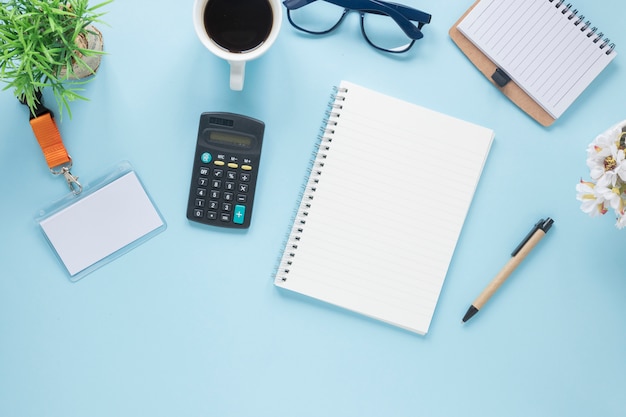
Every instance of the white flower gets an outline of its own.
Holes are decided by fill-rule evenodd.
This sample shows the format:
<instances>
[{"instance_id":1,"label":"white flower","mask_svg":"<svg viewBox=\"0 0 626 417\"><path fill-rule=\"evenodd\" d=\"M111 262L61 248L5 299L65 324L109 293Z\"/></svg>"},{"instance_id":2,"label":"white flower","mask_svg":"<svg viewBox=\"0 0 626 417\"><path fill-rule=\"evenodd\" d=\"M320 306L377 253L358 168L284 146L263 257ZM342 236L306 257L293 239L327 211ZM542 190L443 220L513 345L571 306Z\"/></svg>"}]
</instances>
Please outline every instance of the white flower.
<instances>
[{"instance_id":1,"label":"white flower","mask_svg":"<svg viewBox=\"0 0 626 417\"><path fill-rule=\"evenodd\" d=\"M618 177L626 181L626 166L624 150L618 148L616 144L612 144L607 148L603 148L602 150L598 151L596 155L587 159L587 164L590 169L590 175L593 180L599 181L604 175L614 187Z\"/></svg>"},{"instance_id":2,"label":"white flower","mask_svg":"<svg viewBox=\"0 0 626 417\"><path fill-rule=\"evenodd\" d=\"M594 188L595 194L601 197L602 200L615 211L618 212L623 210L623 204L621 196L621 191L620 187L613 186L609 183L599 181Z\"/></svg>"},{"instance_id":3,"label":"white flower","mask_svg":"<svg viewBox=\"0 0 626 417\"><path fill-rule=\"evenodd\" d=\"M590 158L594 157L600 153L605 152L611 145L615 143L616 137L608 133L610 132L604 132L596 137L587 147L587 156Z\"/></svg>"},{"instance_id":4,"label":"white flower","mask_svg":"<svg viewBox=\"0 0 626 417\"><path fill-rule=\"evenodd\" d=\"M593 217L605 214L607 210L604 204L604 198L596 193L594 183L581 180L579 184L576 185L577 194L577 199L582 202L581 207L580 207L583 212L588 214Z\"/></svg>"},{"instance_id":5,"label":"white flower","mask_svg":"<svg viewBox=\"0 0 626 417\"><path fill-rule=\"evenodd\" d=\"M626 155L625 151L622 149L618 151L618 152L616 161L617 165L614 171L619 177L622 181L626 181Z\"/></svg>"}]
</instances>

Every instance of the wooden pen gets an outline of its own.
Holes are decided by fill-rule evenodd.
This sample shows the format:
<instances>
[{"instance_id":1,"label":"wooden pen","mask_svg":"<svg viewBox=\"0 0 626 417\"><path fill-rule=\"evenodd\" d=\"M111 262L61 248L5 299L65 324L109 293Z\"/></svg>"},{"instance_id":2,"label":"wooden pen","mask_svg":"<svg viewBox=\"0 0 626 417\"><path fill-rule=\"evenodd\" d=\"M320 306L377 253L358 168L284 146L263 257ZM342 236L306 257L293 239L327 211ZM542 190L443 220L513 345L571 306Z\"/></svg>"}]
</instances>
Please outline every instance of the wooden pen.
<instances>
[{"instance_id":1,"label":"wooden pen","mask_svg":"<svg viewBox=\"0 0 626 417\"><path fill-rule=\"evenodd\" d=\"M511 254L511 258L488 285L474 301L461 321L466 322L477 313L517 267L525 258L542 238L544 237L554 222L549 216L547 219L540 219L524 239L515 249Z\"/></svg>"}]
</instances>

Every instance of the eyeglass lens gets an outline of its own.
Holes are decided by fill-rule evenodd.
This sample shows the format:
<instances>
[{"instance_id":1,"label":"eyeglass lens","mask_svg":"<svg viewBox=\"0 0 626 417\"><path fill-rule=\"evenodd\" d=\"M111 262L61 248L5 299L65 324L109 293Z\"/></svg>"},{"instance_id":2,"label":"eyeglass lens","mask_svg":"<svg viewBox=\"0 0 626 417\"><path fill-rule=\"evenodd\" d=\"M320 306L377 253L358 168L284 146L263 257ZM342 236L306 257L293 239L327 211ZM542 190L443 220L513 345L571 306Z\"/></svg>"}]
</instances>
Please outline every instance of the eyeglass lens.
<instances>
[{"instance_id":1,"label":"eyeglass lens","mask_svg":"<svg viewBox=\"0 0 626 417\"><path fill-rule=\"evenodd\" d=\"M389 16L369 13L364 13L362 17L362 23L363 33L367 40L375 47L389 51L399 52L404 51L410 47L414 41L408 37L400 27Z\"/></svg>"},{"instance_id":2,"label":"eyeglass lens","mask_svg":"<svg viewBox=\"0 0 626 417\"><path fill-rule=\"evenodd\" d=\"M340 22L345 13L345 9L334 4L323 1L315 1L304 7L293 10L289 10L289 18L292 24L299 29L309 33L318 34L322 34L327 33L334 29ZM371 13L364 13L362 19L362 25L363 33L366 38L373 46L387 51L398 52L408 49L411 45L412 41L395 22L393 19L386 15Z\"/></svg>"},{"instance_id":3,"label":"eyeglass lens","mask_svg":"<svg viewBox=\"0 0 626 417\"><path fill-rule=\"evenodd\" d=\"M294 26L309 33L320 34L326 33L333 29L339 22L342 18L344 14L344 9L336 5L322 1L315 1L308 4L304 7L293 10L289 10L289 17Z\"/></svg>"}]
</instances>

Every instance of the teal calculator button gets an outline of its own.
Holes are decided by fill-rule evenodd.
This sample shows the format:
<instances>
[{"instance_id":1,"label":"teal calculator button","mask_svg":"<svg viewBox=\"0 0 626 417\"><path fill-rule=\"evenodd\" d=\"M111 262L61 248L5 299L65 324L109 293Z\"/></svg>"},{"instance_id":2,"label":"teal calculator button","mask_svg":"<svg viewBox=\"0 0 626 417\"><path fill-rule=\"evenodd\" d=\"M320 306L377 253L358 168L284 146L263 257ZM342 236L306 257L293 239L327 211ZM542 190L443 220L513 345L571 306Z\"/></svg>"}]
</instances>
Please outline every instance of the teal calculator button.
<instances>
[{"instance_id":1,"label":"teal calculator button","mask_svg":"<svg viewBox=\"0 0 626 417\"><path fill-rule=\"evenodd\" d=\"M201 156L201 160L203 163L207 163L211 162L212 158L212 155L208 152L204 152Z\"/></svg>"},{"instance_id":2,"label":"teal calculator button","mask_svg":"<svg viewBox=\"0 0 626 417\"><path fill-rule=\"evenodd\" d=\"M242 205L235 205L233 215L233 222L237 224L243 224L245 219L245 213L246 207Z\"/></svg>"}]
</instances>

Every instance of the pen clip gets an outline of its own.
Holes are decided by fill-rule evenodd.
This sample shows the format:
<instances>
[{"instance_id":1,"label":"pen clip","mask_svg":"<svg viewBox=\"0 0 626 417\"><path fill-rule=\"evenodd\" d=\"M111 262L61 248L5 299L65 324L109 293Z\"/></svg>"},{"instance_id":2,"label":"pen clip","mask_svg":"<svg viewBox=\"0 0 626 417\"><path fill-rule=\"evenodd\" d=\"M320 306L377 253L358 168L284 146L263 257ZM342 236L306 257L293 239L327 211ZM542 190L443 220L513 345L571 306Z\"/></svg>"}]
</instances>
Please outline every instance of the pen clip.
<instances>
[{"instance_id":1,"label":"pen clip","mask_svg":"<svg viewBox=\"0 0 626 417\"><path fill-rule=\"evenodd\" d=\"M521 250L535 233L540 229L546 232L548 231L554 222L549 216L547 219L541 219L536 223L532 229L526 236L523 240L514 250L511 255L513 258Z\"/></svg>"}]
</instances>

